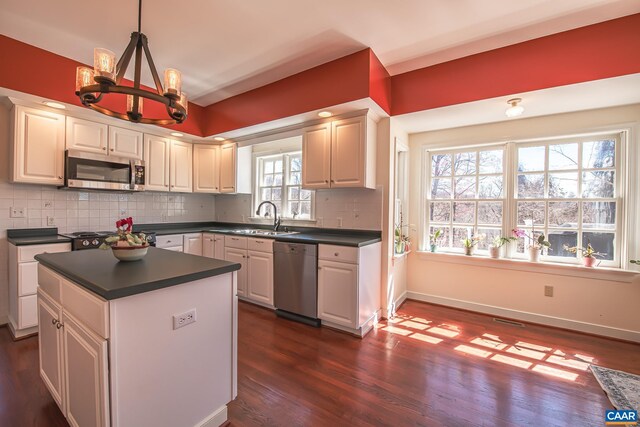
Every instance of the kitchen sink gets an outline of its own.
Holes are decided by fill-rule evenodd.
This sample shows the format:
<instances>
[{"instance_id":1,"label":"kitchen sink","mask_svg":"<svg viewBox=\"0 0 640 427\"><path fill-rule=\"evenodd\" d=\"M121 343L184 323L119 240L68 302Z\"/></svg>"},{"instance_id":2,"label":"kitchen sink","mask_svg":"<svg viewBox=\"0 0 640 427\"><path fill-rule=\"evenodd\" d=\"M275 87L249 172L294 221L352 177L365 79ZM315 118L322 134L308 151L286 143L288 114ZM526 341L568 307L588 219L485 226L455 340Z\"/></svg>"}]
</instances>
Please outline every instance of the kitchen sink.
<instances>
[{"instance_id":1,"label":"kitchen sink","mask_svg":"<svg viewBox=\"0 0 640 427\"><path fill-rule=\"evenodd\" d=\"M234 233L241 234L254 235L273 236L288 235L295 234L298 232L282 231L277 231L261 229L242 229L238 230L233 230Z\"/></svg>"}]
</instances>

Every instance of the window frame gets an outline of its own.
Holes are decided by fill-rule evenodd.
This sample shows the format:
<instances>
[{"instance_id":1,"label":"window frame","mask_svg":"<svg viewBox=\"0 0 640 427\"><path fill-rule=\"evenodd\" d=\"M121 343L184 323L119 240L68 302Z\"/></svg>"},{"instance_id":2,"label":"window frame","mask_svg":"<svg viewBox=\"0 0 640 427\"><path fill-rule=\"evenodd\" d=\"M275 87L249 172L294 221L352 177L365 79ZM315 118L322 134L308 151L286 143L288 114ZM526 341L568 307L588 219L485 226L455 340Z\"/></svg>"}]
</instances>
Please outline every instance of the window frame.
<instances>
[{"instance_id":1,"label":"window frame","mask_svg":"<svg viewBox=\"0 0 640 427\"><path fill-rule=\"evenodd\" d=\"M505 214L507 194L507 179L506 170L507 156L506 143L492 143L487 145L468 147L460 147L432 150L427 150L426 161L427 184L425 202L425 214L428 222L424 229L425 234L423 238L428 244L431 226L430 215L430 203L435 202L450 203L450 217L448 223L436 221L435 226L449 227L451 231L449 238L451 245L455 239L454 211L453 206L454 202L466 203L474 203L474 223L458 223L457 228L472 228L477 231L481 229L499 229L504 235ZM451 156L451 175L444 177L451 179L451 191L455 193L456 177L475 177L475 194L479 194L480 188L480 178L487 176L498 176L502 177L503 188L501 197L497 198L460 198L436 199L430 198L432 187L432 158L433 154L445 154ZM480 173L479 153L483 151L498 151L503 150L502 161L502 173ZM478 215L479 204L483 202L489 202L502 203L502 219L501 224L480 224ZM455 154L476 152L476 164L474 174L464 175L455 175ZM464 248L453 246L442 246L441 251L447 253L464 253ZM488 249L476 249L483 253L488 253Z\"/></svg>"},{"instance_id":2,"label":"window frame","mask_svg":"<svg viewBox=\"0 0 640 427\"><path fill-rule=\"evenodd\" d=\"M254 171L256 171L254 183L254 189L252 197L252 212L254 215L258 205L262 202L262 190L266 188L281 188L281 193L280 206L278 213L281 219L285 219L289 221L315 221L315 191L302 188L302 152L299 148L294 150L271 152L266 152L254 153ZM310 201L310 211L309 218L301 218L299 214L294 218L289 211L289 204L291 201L289 198L289 189L292 187L299 187L300 191L305 190L311 192ZM264 174L264 160L278 159L280 157L283 162L282 174L283 178L280 186L266 186L262 185ZM291 159L295 157L300 158L300 169L301 180L299 185L291 184L289 180L291 169ZM259 219L266 219L262 216L255 216ZM293 201L300 201L298 199Z\"/></svg>"},{"instance_id":3,"label":"window frame","mask_svg":"<svg viewBox=\"0 0 640 427\"><path fill-rule=\"evenodd\" d=\"M579 210L577 227L570 230L578 233L578 245L580 245L583 232L614 232L614 260L599 260L602 267L623 268L627 265L622 261L626 255L629 244L628 239L625 235L628 198L626 187L629 171L626 163L628 132L620 129L612 129L592 133L499 142L489 141L478 144L450 144L433 147L428 145L423 146L422 175L422 184L424 188L422 194L421 211L420 251L426 251L429 245L430 217L430 202L441 200L431 198L432 183L431 168L431 156L437 153L452 154L452 186L455 181L453 173L455 153L474 151L489 151L493 148L504 147L503 164L503 199L457 199L463 201L474 201L476 205L475 229L483 228L478 222L478 202L487 201L503 201L502 235L511 237L513 228L529 228L517 225L517 201L541 201L545 203L545 225L535 229L542 230L560 231L560 228L550 226L548 216L549 202L558 201L576 201ZM536 198L518 199L518 176L522 173L518 172L518 148L528 146L545 146L545 170L537 173L544 173L544 194L548 195L549 174L555 172L576 172L578 176L578 192L575 198ZM592 141L598 139L615 139L615 165L610 168L582 168L582 143ZM582 198L582 172L591 170L614 170L614 198ZM613 229L584 228L582 222L583 202L611 201L616 203L615 225ZM567 143L579 143L578 156L578 168L569 170L549 170L549 146ZM540 259L544 261L562 264L581 264L581 257L559 257L545 254ZM502 258L517 260L527 259L526 253L518 253L514 244L507 244ZM442 248L438 251L444 253L462 253L460 248ZM479 188L479 161L476 167L476 184ZM453 240L453 211L449 223ZM441 199L453 203L456 199ZM497 228L486 225L484 228ZM481 254L488 253L484 249Z\"/></svg>"}]
</instances>

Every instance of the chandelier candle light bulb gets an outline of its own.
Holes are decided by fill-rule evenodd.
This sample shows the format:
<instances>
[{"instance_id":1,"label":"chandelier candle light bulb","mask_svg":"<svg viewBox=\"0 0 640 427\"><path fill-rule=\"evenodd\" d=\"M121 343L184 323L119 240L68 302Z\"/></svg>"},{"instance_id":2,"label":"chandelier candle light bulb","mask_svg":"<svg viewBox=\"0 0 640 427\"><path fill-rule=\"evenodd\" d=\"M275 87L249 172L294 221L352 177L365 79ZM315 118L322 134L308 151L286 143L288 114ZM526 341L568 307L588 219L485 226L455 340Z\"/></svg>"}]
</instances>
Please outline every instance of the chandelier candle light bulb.
<instances>
[{"instance_id":1,"label":"chandelier candle light bulb","mask_svg":"<svg viewBox=\"0 0 640 427\"><path fill-rule=\"evenodd\" d=\"M127 95L127 104L126 111L127 109L127 114L136 114L140 116L144 115L143 114L143 98L141 97L137 97L138 99L138 106L137 110L134 110L134 102L136 97L133 95Z\"/></svg>"},{"instance_id":2,"label":"chandelier candle light bulb","mask_svg":"<svg viewBox=\"0 0 640 427\"><path fill-rule=\"evenodd\" d=\"M164 76L165 92L165 96L174 96L179 99L181 92L181 72L173 68L169 68L165 70Z\"/></svg>"},{"instance_id":3,"label":"chandelier candle light bulb","mask_svg":"<svg viewBox=\"0 0 640 427\"><path fill-rule=\"evenodd\" d=\"M112 51L102 48L94 48L94 66L95 80L100 83L115 84L116 78L116 56Z\"/></svg>"}]
</instances>

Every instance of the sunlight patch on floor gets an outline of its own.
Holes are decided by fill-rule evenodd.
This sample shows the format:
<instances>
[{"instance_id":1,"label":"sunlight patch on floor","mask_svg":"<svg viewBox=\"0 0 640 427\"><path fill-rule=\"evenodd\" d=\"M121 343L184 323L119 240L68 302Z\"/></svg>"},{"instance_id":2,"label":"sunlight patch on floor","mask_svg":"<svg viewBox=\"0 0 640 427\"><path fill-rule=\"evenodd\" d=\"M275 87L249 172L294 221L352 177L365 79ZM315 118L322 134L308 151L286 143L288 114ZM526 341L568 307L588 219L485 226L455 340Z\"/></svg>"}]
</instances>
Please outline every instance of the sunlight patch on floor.
<instances>
[{"instance_id":1,"label":"sunlight patch on floor","mask_svg":"<svg viewBox=\"0 0 640 427\"><path fill-rule=\"evenodd\" d=\"M561 365L567 367L585 371L589 368L589 363L587 363L572 359L569 359L555 355L550 355L545 361L555 364Z\"/></svg>"},{"instance_id":2,"label":"sunlight patch on floor","mask_svg":"<svg viewBox=\"0 0 640 427\"><path fill-rule=\"evenodd\" d=\"M517 347L524 347L542 352L548 352L552 350L552 348L547 347L539 345L521 341L519 341L514 345Z\"/></svg>"},{"instance_id":3,"label":"sunlight patch on floor","mask_svg":"<svg viewBox=\"0 0 640 427\"><path fill-rule=\"evenodd\" d=\"M497 354L490 358L490 359L498 362L525 369L527 369L533 364L530 362L515 358L499 354Z\"/></svg>"},{"instance_id":4,"label":"sunlight patch on floor","mask_svg":"<svg viewBox=\"0 0 640 427\"><path fill-rule=\"evenodd\" d=\"M516 355L537 360L541 360L547 355L544 353L532 350L525 348L519 348L514 346L510 346L506 351L507 352Z\"/></svg>"},{"instance_id":5,"label":"sunlight patch on floor","mask_svg":"<svg viewBox=\"0 0 640 427\"><path fill-rule=\"evenodd\" d=\"M411 338L424 342L426 342L432 344L438 344L443 341L442 339L423 334L418 333L414 333L408 336Z\"/></svg>"},{"instance_id":6,"label":"sunlight patch on floor","mask_svg":"<svg viewBox=\"0 0 640 427\"><path fill-rule=\"evenodd\" d=\"M410 335L412 332L406 329L393 326L389 325L381 329L383 330L387 332L388 332L404 336Z\"/></svg>"},{"instance_id":7,"label":"sunlight patch on floor","mask_svg":"<svg viewBox=\"0 0 640 427\"><path fill-rule=\"evenodd\" d=\"M428 331L435 334L445 336L451 338L455 337L459 335L459 332L448 329L446 329L438 327L433 327L428 330Z\"/></svg>"},{"instance_id":8,"label":"sunlight patch on floor","mask_svg":"<svg viewBox=\"0 0 640 427\"><path fill-rule=\"evenodd\" d=\"M532 371L568 380L573 381L579 376L577 374L567 371L549 367L544 365L537 365L532 368Z\"/></svg>"},{"instance_id":9,"label":"sunlight patch on floor","mask_svg":"<svg viewBox=\"0 0 640 427\"><path fill-rule=\"evenodd\" d=\"M508 345L503 343L479 337L472 340L470 343L477 345L494 349L499 350L503 350Z\"/></svg>"},{"instance_id":10,"label":"sunlight patch on floor","mask_svg":"<svg viewBox=\"0 0 640 427\"><path fill-rule=\"evenodd\" d=\"M406 320L398 325L401 325L399 326L407 327L420 330L424 330L428 328L429 327L428 325L410 320Z\"/></svg>"},{"instance_id":11,"label":"sunlight patch on floor","mask_svg":"<svg viewBox=\"0 0 640 427\"><path fill-rule=\"evenodd\" d=\"M480 357L485 358L492 354L491 352L483 350L473 347L465 345L460 345L456 347L453 349L467 354L468 354Z\"/></svg>"}]
</instances>

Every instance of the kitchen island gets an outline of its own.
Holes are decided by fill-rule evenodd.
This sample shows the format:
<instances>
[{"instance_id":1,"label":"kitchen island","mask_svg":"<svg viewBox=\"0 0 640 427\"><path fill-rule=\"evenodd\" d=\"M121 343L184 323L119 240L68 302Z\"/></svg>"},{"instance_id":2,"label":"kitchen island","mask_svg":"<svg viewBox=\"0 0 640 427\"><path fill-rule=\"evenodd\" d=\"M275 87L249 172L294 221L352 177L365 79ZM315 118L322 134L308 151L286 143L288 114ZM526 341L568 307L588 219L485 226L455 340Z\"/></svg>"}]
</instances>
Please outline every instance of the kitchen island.
<instances>
[{"instance_id":1,"label":"kitchen island","mask_svg":"<svg viewBox=\"0 0 640 427\"><path fill-rule=\"evenodd\" d=\"M237 395L237 315L236 274L239 264L153 248L149 248L147 256L138 262L118 262L109 251L93 250L38 255L38 304L41 377L70 424L84 426L218 426L227 421L226 405Z\"/></svg>"}]
</instances>

